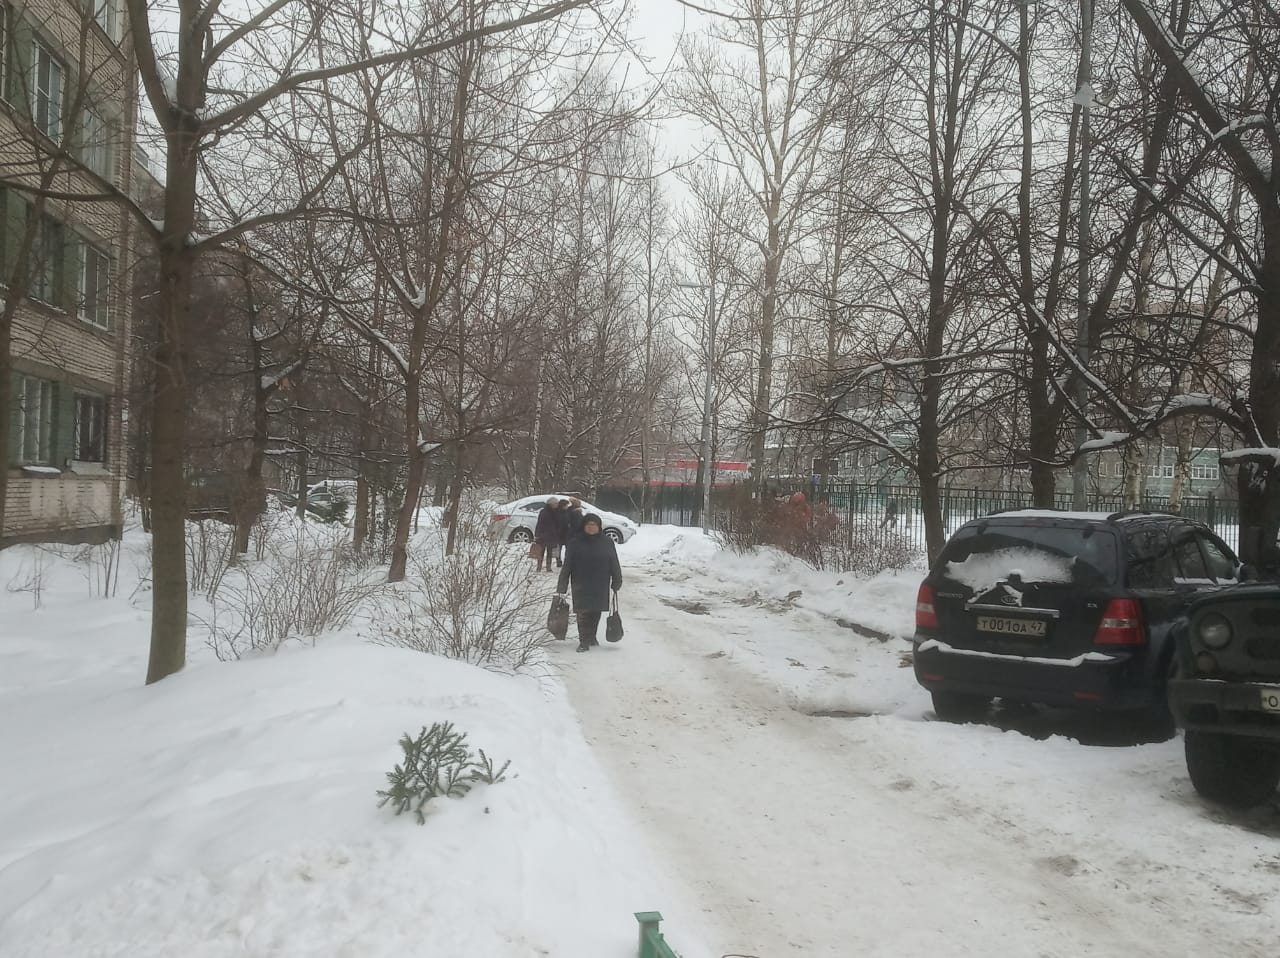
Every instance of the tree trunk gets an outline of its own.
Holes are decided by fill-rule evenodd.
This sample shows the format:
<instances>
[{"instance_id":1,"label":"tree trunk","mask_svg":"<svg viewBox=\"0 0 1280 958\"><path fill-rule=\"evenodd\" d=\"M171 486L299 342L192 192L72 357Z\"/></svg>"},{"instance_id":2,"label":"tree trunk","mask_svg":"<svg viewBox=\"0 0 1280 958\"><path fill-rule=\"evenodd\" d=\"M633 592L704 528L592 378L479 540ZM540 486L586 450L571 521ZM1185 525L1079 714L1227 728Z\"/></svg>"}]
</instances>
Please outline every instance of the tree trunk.
<instances>
[{"instance_id":1,"label":"tree trunk","mask_svg":"<svg viewBox=\"0 0 1280 958\"><path fill-rule=\"evenodd\" d=\"M415 442L409 455L406 486L401 504L396 517L390 568L388 574L388 582L403 582L407 571L408 542L419 497L423 487L426 459Z\"/></svg>"},{"instance_id":2,"label":"tree trunk","mask_svg":"<svg viewBox=\"0 0 1280 958\"><path fill-rule=\"evenodd\" d=\"M445 555L453 555L457 544L461 500L465 482L465 442L459 441L455 446L453 475L446 509L447 537Z\"/></svg>"},{"instance_id":3,"label":"tree trunk","mask_svg":"<svg viewBox=\"0 0 1280 958\"><path fill-rule=\"evenodd\" d=\"M185 664L187 619L186 504L185 455L188 400L188 381L182 345L189 322L192 278L195 262L184 243L186 232L182 230L176 244L167 233L161 252L162 281L165 291L153 366L155 379L152 407L151 501L153 602L150 653L146 681L149 685L181 670ZM191 185L194 190L194 166Z\"/></svg>"},{"instance_id":4,"label":"tree trunk","mask_svg":"<svg viewBox=\"0 0 1280 958\"><path fill-rule=\"evenodd\" d=\"M248 554L251 530L261 516L265 505L265 492L262 476L269 436L269 423L268 402L271 392L262 388L260 372L255 371L254 402L254 422L250 458L246 470L244 488L235 490L235 555Z\"/></svg>"},{"instance_id":5,"label":"tree trunk","mask_svg":"<svg viewBox=\"0 0 1280 958\"><path fill-rule=\"evenodd\" d=\"M411 376L406 383L405 410L405 434L407 458L407 471L406 484L396 519L388 582L402 582L406 575L408 542L424 481L426 458L422 451L421 434L421 380Z\"/></svg>"},{"instance_id":6,"label":"tree trunk","mask_svg":"<svg viewBox=\"0 0 1280 958\"><path fill-rule=\"evenodd\" d=\"M765 287L761 310L759 365L752 422L751 453L754 491L758 497L763 497L766 489L766 442L771 413L774 338L778 297L777 290L781 265L781 238L777 222L777 204L775 200L769 212L768 241L764 274Z\"/></svg>"},{"instance_id":7,"label":"tree trunk","mask_svg":"<svg viewBox=\"0 0 1280 958\"><path fill-rule=\"evenodd\" d=\"M299 430L298 471L296 490L297 500L295 511L298 518L305 522L307 517L309 474L309 458L307 446L308 437L305 430Z\"/></svg>"},{"instance_id":8,"label":"tree trunk","mask_svg":"<svg viewBox=\"0 0 1280 958\"><path fill-rule=\"evenodd\" d=\"M1280 210L1274 205L1262 215L1264 257L1262 267L1258 272L1257 319L1252 351L1248 399L1255 435L1245 439L1270 450L1280 442L1280 374L1275 359L1280 355ZM1280 533L1280 483L1275 458L1263 456L1262 460L1242 464L1237 479L1240 508L1240 554L1243 561L1273 563L1277 553L1277 538Z\"/></svg>"},{"instance_id":9,"label":"tree trunk","mask_svg":"<svg viewBox=\"0 0 1280 958\"><path fill-rule=\"evenodd\" d=\"M1056 497L1056 476L1051 463L1057 448L1057 435L1049 391L1051 376L1049 359L1050 343L1047 331L1035 318L1037 287L1033 269L1032 230L1032 180L1034 173L1034 134L1030 82L1030 53L1029 4L1019 4L1019 33L1018 60L1021 130L1021 161L1018 203L1019 282L1030 356L1028 388L1028 454L1033 507L1052 508Z\"/></svg>"},{"instance_id":10,"label":"tree trunk","mask_svg":"<svg viewBox=\"0 0 1280 958\"><path fill-rule=\"evenodd\" d=\"M1145 451L1139 443L1133 442L1125 447L1122 456L1122 501L1124 509L1137 509L1141 507L1145 489Z\"/></svg>"}]
</instances>

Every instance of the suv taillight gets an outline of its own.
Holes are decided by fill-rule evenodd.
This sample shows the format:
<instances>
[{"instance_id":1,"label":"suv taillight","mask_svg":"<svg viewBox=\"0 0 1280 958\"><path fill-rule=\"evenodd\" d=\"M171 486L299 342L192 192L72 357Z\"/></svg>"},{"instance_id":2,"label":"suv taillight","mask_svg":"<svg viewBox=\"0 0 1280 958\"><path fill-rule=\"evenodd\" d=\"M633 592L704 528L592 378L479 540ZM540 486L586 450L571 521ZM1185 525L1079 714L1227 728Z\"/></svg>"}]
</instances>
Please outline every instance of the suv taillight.
<instances>
[{"instance_id":1,"label":"suv taillight","mask_svg":"<svg viewBox=\"0 0 1280 958\"><path fill-rule=\"evenodd\" d=\"M1105 608L1093 642L1098 645L1141 645L1146 643L1146 636L1139 603L1133 599L1112 599Z\"/></svg>"},{"instance_id":2,"label":"suv taillight","mask_svg":"<svg viewBox=\"0 0 1280 958\"><path fill-rule=\"evenodd\" d=\"M934 604L934 596L931 587L926 584L922 584L918 592L916 611L916 628L938 629L938 621Z\"/></svg>"}]
</instances>

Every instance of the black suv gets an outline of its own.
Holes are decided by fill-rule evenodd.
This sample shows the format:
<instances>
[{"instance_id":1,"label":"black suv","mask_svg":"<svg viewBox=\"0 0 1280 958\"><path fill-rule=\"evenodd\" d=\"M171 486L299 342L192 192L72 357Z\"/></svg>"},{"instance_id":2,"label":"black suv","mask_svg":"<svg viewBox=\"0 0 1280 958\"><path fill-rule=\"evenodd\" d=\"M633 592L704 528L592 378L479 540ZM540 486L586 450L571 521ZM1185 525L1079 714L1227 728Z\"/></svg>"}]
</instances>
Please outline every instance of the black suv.
<instances>
[{"instance_id":1,"label":"black suv","mask_svg":"<svg viewBox=\"0 0 1280 958\"><path fill-rule=\"evenodd\" d=\"M1260 804L1274 794L1280 781L1280 585L1274 584L1250 584L1222 590L1193 604L1178 634L1179 668L1169 683L1168 700L1178 726L1186 729L1185 741L1186 762L1193 785L1200 794L1214 801L1240 806Z\"/></svg>"},{"instance_id":2,"label":"black suv","mask_svg":"<svg viewBox=\"0 0 1280 958\"><path fill-rule=\"evenodd\" d=\"M1236 581L1239 565L1233 552L1206 526L1171 514L1142 512L1109 514L1028 510L1000 513L966 523L950 539L918 591L913 665L918 682L931 692L938 717L958 721L981 715L993 700L1108 709L1163 707L1166 681L1175 664L1172 631L1194 598Z\"/></svg>"}]
</instances>

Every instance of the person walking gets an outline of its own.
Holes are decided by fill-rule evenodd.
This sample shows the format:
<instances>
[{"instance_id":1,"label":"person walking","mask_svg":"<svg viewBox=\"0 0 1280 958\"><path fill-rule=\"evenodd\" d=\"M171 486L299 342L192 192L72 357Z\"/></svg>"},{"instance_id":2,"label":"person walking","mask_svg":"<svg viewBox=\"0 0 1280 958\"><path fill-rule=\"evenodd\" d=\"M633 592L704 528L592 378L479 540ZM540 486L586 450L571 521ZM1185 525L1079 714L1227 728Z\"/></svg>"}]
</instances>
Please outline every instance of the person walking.
<instances>
[{"instance_id":1,"label":"person walking","mask_svg":"<svg viewBox=\"0 0 1280 958\"><path fill-rule=\"evenodd\" d=\"M582 527L584 514L581 500L576 497L570 497L569 504L566 514L568 529L566 537L566 543L580 532Z\"/></svg>"},{"instance_id":2,"label":"person walking","mask_svg":"<svg viewBox=\"0 0 1280 958\"><path fill-rule=\"evenodd\" d=\"M569 541L557 588L559 594L564 595L572 584L573 608L577 618L579 644L576 651L585 652L599 644L596 635L602 615L610 609L610 591L617 592L623 581L615 543L602 532L603 525L599 516L589 512L583 516L581 532Z\"/></svg>"},{"instance_id":3,"label":"person walking","mask_svg":"<svg viewBox=\"0 0 1280 958\"><path fill-rule=\"evenodd\" d=\"M559 499L556 514L559 526L559 539L554 553L557 568L562 567L564 547L575 532L572 527L570 509L571 502L569 498Z\"/></svg>"},{"instance_id":4,"label":"person walking","mask_svg":"<svg viewBox=\"0 0 1280 958\"><path fill-rule=\"evenodd\" d=\"M538 563L538 571L542 571L545 559L545 571L552 571L552 562L560 543L561 532L559 515L558 498L553 496L547 499L537 518L534 533L534 543L531 551Z\"/></svg>"}]
</instances>

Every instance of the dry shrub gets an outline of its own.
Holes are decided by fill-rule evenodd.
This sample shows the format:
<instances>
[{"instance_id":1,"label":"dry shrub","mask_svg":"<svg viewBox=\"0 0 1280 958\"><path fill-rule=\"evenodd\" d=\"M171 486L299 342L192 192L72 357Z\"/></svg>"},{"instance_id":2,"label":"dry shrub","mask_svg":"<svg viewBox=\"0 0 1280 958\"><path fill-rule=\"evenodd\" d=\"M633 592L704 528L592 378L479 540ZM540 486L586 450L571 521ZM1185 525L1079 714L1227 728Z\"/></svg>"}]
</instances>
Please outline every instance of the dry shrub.
<instances>
[{"instance_id":1,"label":"dry shrub","mask_svg":"<svg viewBox=\"0 0 1280 958\"><path fill-rule=\"evenodd\" d=\"M443 529L437 555L414 559L412 580L396 593L374 623L373 642L434 654L512 673L542 663L542 649L552 640L544 625L546 593L531 589L532 570L521 551L488 534L488 513L465 505L461 511L454 555L443 555Z\"/></svg>"},{"instance_id":2,"label":"dry shrub","mask_svg":"<svg viewBox=\"0 0 1280 958\"><path fill-rule=\"evenodd\" d=\"M203 594L210 598L218 592L234 558L234 528L216 520L187 521L185 528L188 581L188 592Z\"/></svg>"},{"instance_id":3,"label":"dry shrub","mask_svg":"<svg viewBox=\"0 0 1280 958\"><path fill-rule=\"evenodd\" d=\"M871 576L888 569L902 569L914 560L914 551L906 537L894 527L885 528L872 518L848 521L822 503L815 505L785 501L752 499L744 493L739 494L724 517L717 535L722 545L739 554L745 554L763 546L776 547L817 569Z\"/></svg>"},{"instance_id":4,"label":"dry shrub","mask_svg":"<svg viewBox=\"0 0 1280 958\"><path fill-rule=\"evenodd\" d=\"M315 636L348 625L359 611L385 591L386 586L378 574L357 568L346 545L335 538L313 535L304 527L299 527L293 539L268 542L265 560L258 566L238 568L236 575L224 578L219 589L210 596L210 617L203 622L209 633L208 644L220 660L237 659L250 652L274 651L291 638Z\"/></svg>"}]
</instances>

